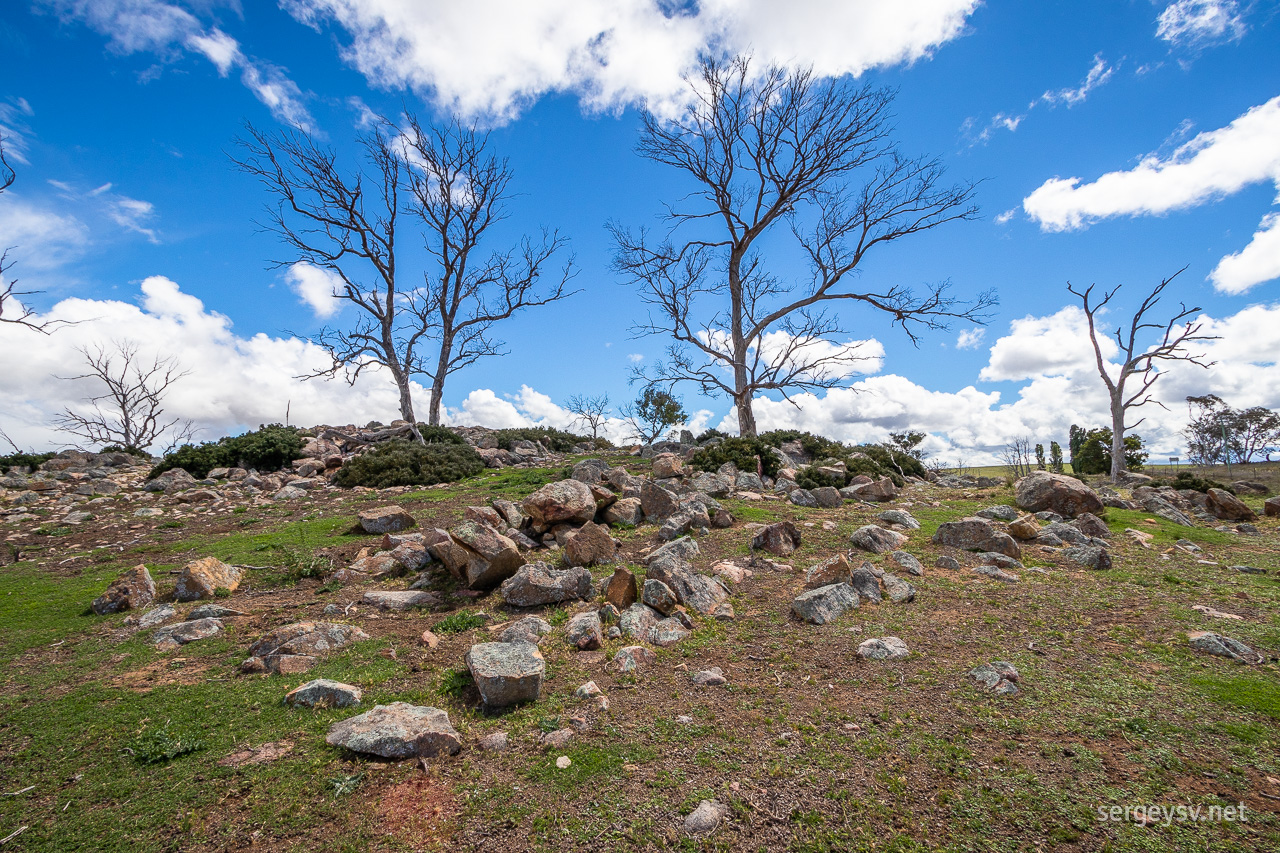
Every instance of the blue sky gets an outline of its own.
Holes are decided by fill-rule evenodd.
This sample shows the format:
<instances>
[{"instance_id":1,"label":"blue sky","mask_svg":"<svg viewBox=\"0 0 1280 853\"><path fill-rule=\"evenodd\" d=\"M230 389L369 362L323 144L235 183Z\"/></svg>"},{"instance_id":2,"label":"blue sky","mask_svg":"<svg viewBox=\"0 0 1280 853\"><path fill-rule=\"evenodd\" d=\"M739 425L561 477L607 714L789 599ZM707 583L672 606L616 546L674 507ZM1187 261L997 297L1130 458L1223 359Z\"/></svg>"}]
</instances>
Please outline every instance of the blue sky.
<instances>
[{"instance_id":1,"label":"blue sky","mask_svg":"<svg viewBox=\"0 0 1280 853\"><path fill-rule=\"evenodd\" d=\"M1001 304L987 325L925 334L918 348L873 313L846 316L852 339L877 341L885 353L874 374L849 379L853 388L800 398L802 408L762 399L756 410L762 426L799 426L850 440L877 440L890 429L925 428L934 453L949 459L987 460L1013 437L1064 441L1069 423L1103 424L1106 402L1065 283L1123 285L1117 316L1160 279L1186 265L1170 296L1200 307L1219 340L1209 346L1214 369L1175 369L1157 385L1170 410L1153 409L1143 432L1159 453L1178 454L1185 395L1216 391L1234 405L1279 407L1280 277L1280 3L1215 0L1100 2L795 2L785 6L749 0L449 4L403 0L286 0L278 4L169 0L26 0L7 4L0 20L0 51L8 58L0 92L0 128L19 181L0 198L0 228L22 289L44 291L27 301L45 317L81 320L48 337L0 326L0 391L11 403L0 424L22 446L66 442L48 428L51 414L84 398L88 387L56 378L75 373L78 347L127 336L179 358L192 373L173 394L171 410L200 424L206 438L283 417L286 402L295 422L388 420L396 414L390 381L375 377L352 388L293 380L316 356L290 333L313 335L326 321L268 261L286 255L278 240L254 226L268 197L226 157L246 120L265 130L304 125L348 157L365 109L398 119L407 106L427 119L457 114L491 124L495 148L510 158L519 192L500 242L550 225L570 236L582 294L516 317L498 330L511 353L450 376L443 403L456 423L568 423L560 405L570 394L608 392L616 402L635 396L627 371L660 355L666 341L628 335L641 303L609 270L612 246L604 224L654 225L662 204L692 189L679 175L636 156L640 108L669 109L699 52L739 51L832 76L848 74L896 88L897 137L904 151L939 157L955 181L978 181L982 218L903 240L867 257L864 280L921 286L947 279L960 297L995 288ZM732 427L727 400L701 398L690 387L683 396L698 425ZM350 322L350 308L327 321Z\"/></svg>"}]
</instances>

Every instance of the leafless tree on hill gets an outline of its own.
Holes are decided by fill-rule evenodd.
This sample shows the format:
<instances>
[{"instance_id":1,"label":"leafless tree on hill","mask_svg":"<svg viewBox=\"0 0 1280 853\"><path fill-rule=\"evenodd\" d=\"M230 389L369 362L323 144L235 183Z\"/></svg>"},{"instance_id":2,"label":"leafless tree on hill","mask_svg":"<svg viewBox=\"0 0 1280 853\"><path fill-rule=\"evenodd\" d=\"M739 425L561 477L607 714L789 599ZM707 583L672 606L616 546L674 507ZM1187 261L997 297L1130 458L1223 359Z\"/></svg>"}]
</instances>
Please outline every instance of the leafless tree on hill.
<instances>
[{"instance_id":1,"label":"leafless tree on hill","mask_svg":"<svg viewBox=\"0 0 1280 853\"><path fill-rule=\"evenodd\" d=\"M753 74L748 58L705 62L692 86L693 104L674 122L646 113L639 149L641 156L687 173L697 189L667 207L668 235L656 241L646 232L610 225L617 246L614 269L638 289L651 314L632 328L637 335L667 335L674 339L664 362L636 377L663 388L691 381L706 395L723 394L733 399L742 436L756 435L753 396L762 391L792 392L837 387L865 356L854 346L832 342L847 331L839 311L862 306L884 314L915 342L918 330L944 328L954 318L980 322L995 298L987 292L968 305L954 300L943 284L918 295L904 285L854 286L860 265L872 248L952 222L975 218L974 185L944 185L942 166L935 160L904 157L891 139L891 91L838 80L819 80L811 70L788 71L775 66ZM787 226L809 268L808 281L792 282L769 270L762 242Z\"/></svg>"},{"instance_id":2,"label":"leafless tree on hill","mask_svg":"<svg viewBox=\"0 0 1280 853\"><path fill-rule=\"evenodd\" d=\"M1145 297L1125 329L1123 323L1112 332L1119 349L1119 371L1113 379L1103 355L1096 323L1097 314L1110 302L1121 286L1105 292L1097 302L1091 298L1096 284L1079 291L1068 283L1069 292L1080 298L1087 320L1098 372L1108 392L1112 428L1111 479L1116 481L1125 471L1125 431L1135 429L1145 418L1126 424L1128 412L1152 402L1166 408L1148 392L1161 375L1160 365L1165 362L1187 362L1207 369L1215 363L1203 361L1204 356L1189 353L1186 346L1195 342L1217 340L1216 336L1200 334L1204 324L1187 319L1202 310L1198 307L1188 308L1181 302L1178 312L1165 322L1147 320L1147 315L1154 310L1167 286L1183 271L1185 267L1162 281ZM1160 336L1157 342L1142 346L1138 339L1153 331ZM1128 385L1131 379L1138 385L1135 391Z\"/></svg>"},{"instance_id":3,"label":"leafless tree on hill","mask_svg":"<svg viewBox=\"0 0 1280 853\"><path fill-rule=\"evenodd\" d=\"M565 408L576 417L572 424L581 424L585 427L590 429L593 447L598 439L600 430L607 419L610 409L610 400L607 393L595 396L581 395L573 395L566 402Z\"/></svg>"}]
</instances>

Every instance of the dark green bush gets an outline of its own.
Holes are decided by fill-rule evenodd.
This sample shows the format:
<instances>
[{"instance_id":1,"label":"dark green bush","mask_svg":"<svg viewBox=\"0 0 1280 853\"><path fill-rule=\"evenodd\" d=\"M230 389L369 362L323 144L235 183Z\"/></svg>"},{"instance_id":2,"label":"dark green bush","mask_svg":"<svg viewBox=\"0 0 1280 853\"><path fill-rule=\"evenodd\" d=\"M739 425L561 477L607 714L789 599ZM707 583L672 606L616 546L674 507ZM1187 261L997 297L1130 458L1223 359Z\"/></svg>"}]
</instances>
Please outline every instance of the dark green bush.
<instances>
[{"instance_id":1,"label":"dark green bush","mask_svg":"<svg viewBox=\"0 0 1280 853\"><path fill-rule=\"evenodd\" d=\"M756 457L759 457L763 471L766 476L774 477L781 466L781 462L770 445L758 438L730 437L715 445L698 449L694 452L689 461L694 468L704 471L715 472L726 462L732 462L741 472L756 472Z\"/></svg>"},{"instance_id":2,"label":"dark green bush","mask_svg":"<svg viewBox=\"0 0 1280 853\"><path fill-rule=\"evenodd\" d=\"M444 444L463 445L467 442L458 434L443 426L433 426L426 424L418 424L417 428L425 443L430 444Z\"/></svg>"},{"instance_id":3,"label":"dark green bush","mask_svg":"<svg viewBox=\"0 0 1280 853\"><path fill-rule=\"evenodd\" d=\"M1176 489L1180 490L1189 489L1204 493L1213 488L1220 489L1235 494L1232 488L1219 482L1205 478L1198 477L1189 472L1181 472L1176 475L1171 484Z\"/></svg>"},{"instance_id":4,"label":"dark green bush","mask_svg":"<svg viewBox=\"0 0 1280 853\"><path fill-rule=\"evenodd\" d=\"M924 478L926 474L926 470L922 462L905 453L898 451L893 451L881 445L862 445L853 448L854 451L863 453L876 462L900 486L904 484L898 481L904 476L912 476Z\"/></svg>"},{"instance_id":5,"label":"dark green bush","mask_svg":"<svg viewBox=\"0 0 1280 853\"><path fill-rule=\"evenodd\" d=\"M816 488L829 486L839 489L846 485L846 477L831 476L819 471L815 466L807 466L798 471L796 482L801 488L811 490Z\"/></svg>"},{"instance_id":6,"label":"dark green bush","mask_svg":"<svg viewBox=\"0 0 1280 853\"><path fill-rule=\"evenodd\" d=\"M701 444L714 438L726 439L730 437L726 434L715 429L709 429L699 434L695 439L695 443Z\"/></svg>"},{"instance_id":7,"label":"dark green bush","mask_svg":"<svg viewBox=\"0 0 1280 853\"><path fill-rule=\"evenodd\" d=\"M0 456L0 473L7 474L12 468L21 467L27 467L33 470L56 455L53 451L39 454L16 453L5 456Z\"/></svg>"},{"instance_id":8,"label":"dark green bush","mask_svg":"<svg viewBox=\"0 0 1280 853\"><path fill-rule=\"evenodd\" d=\"M406 485L432 485L438 483L453 482L479 474L486 465L476 450L467 445L441 444L422 445L407 441L396 440L386 442L363 454L348 461L337 474L335 482L344 487L364 486L378 488Z\"/></svg>"},{"instance_id":9,"label":"dark green bush","mask_svg":"<svg viewBox=\"0 0 1280 853\"><path fill-rule=\"evenodd\" d=\"M163 726L148 728L139 734L125 745L125 750L131 754L135 761L141 764L155 764L167 762L179 756L204 749L205 743L192 733L173 729L167 721Z\"/></svg>"},{"instance_id":10,"label":"dark green bush","mask_svg":"<svg viewBox=\"0 0 1280 853\"><path fill-rule=\"evenodd\" d=\"M796 430L773 430L759 435L759 439L766 444L780 448L785 442L798 441L806 453L814 460L826 458L843 459L849 454L849 448L839 442L807 432L803 432Z\"/></svg>"},{"instance_id":11,"label":"dark green bush","mask_svg":"<svg viewBox=\"0 0 1280 853\"><path fill-rule=\"evenodd\" d=\"M258 430L197 445L185 445L167 455L152 470L149 476L153 478L173 468L182 468L198 479L206 477L211 469L222 467L236 467L251 468L260 471L273 471L283 468L302 455L303 440L299 429L278 424L260 426Z\"/></svg>"},{"instance_id":12,"label":"dark green bush","mask_svg":"<svg viewBox=\"0 0 1280 853\"><path fill-rule=\"evenodd\" d=\"M547 427L527 427L498 430L494 434L499 448L510 451L516 442L524 440L540 442L551 451L562 453L569 452L578 444L589 441L589 437L581 436Z\"/></svg>"},{"instance_id":13,"label":"dark green bush","mask_svg":"<svg viewBox=\"0 0 1280 853\"><path fill-rule=\"evenodd\" d=\"M99 452L102 453L125 453L136 457L143 460L150 460L151 456L145 451L137 448L124 446L119 444L114 444L103 447Z\"/></svg>"}]
</instances>

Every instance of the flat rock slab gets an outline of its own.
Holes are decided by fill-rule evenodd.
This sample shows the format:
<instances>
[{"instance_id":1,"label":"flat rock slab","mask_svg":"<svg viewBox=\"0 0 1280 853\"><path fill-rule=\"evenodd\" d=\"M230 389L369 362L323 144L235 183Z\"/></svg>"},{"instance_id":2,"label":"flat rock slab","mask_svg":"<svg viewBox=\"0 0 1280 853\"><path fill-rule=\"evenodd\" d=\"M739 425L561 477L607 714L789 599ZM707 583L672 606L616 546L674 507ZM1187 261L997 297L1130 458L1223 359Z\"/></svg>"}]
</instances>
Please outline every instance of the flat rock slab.
<instances>
[{"instance_id":1,"label":"flat rock slab","mask_svg":"<svg viewBox=\"0 0 1280 853\"><path fill-rule=\"evenodd\" d=\"M501 583L500 594L508 605L516 607L531 607L573 600L583 600L591 596L592 576L586 568L580 567L561 569L555 568L544 562L534 562L523 566L512 576Z\"/></svg>"},{"instance_id":2,"label":"flat rock slab","mask_svg":"<svg viewBox=\"0 0 1280 853\"><path fill-rule=\"evenodd\" d=\"M1016 583L1020 581L1020 577L1016 574L992 565L979 565L973 569L974 573L1007 583Z\"/></svg>"},{"instance_id":3,"label":"flat rock slab","mask_svg":"<svg viewBox=\"0 0 1280 853\"><path fill-rule=\"evenodd\" d=\"M1242 662L1253 663L1261 661L1261 656L1248 646L1232 638L1206 631L1194 631L1187 634L1190 644L1195 649L1213 655L1225 657Z\"/></svg>"},{"instance_id":4,"label":"flat rock slab","mask_svg":"<svg viewBox=\"0 0 1280 853\"><path fill-rule=\"evenodd\" d=\"M210 603L197 606L190 611L187 619L222 618L242 616L246 615L245 613L217 604Z\"/></svg>"},{"instance_id":5,"label":"flat rock slab","mask_svg":"<svg viewBox=\"0 0 1280 853\"><path fill-rule=\"evenodd\" d=\"M284 696L284 703L292 707L325 708L339 708L355 706L361 703L362 691L355 686L327 679L317 679L299 686Z\"/></svg>"},{"instance_id":6,"label":"flat rock slab","mask_svg":"<svg viewBox=\"0 0 1280 853\"><path fill-rule=\"evenodd\" d=\"M796 616L809 624L824 625L835 620L847 612L859 606L859 596L855 589L847 583L837 583L802 592L792 603L791 609Z\"/></svg>"},{"instance_id":7,"label":"flat rock slab","mask_svg":"<svg viewBox=\"0 0 1280 853\"><path fill-rule=\"evenodd\" d=\"M416 520L404 509L395 505L360 511L358 515L358 526L367 533L377 534L395 533L416 526Z\"/></svg>"},{"instance_id":8,"label":"flat rock slab","mask_svg":"<svg viewBox=\"0 0 1280 853\"><path fill-rule=\"evenodd\" d=\"M210 618L180 622L160 628L153 634L153 642L158 646L176 646L212 637L223 630L224 624L218 619Z\"/></svg>"},{"instance_id":9,"label":"flat rock slab","mask_svg":"<svg viewBox=\"0 0 1280 853\"><path fill-rule=\"evenodd\" d=\"M465 656L465 662L473 677L485 705L491 708L499 708L539 699L546 664L537 647L526 643L482 643L472 646Z\"/></svg>"},{"instance_id":10,"label":"flat rock slab","mask_svg":"<svg viewBox=\"0 0 1280 853\"><path fill-rule=\"evenodd\" d=\"M242 571L226 564L212 557L207 557L187 564L182 570L176 583L174 596L176 601L189 601L214 598L218 590L223 589L233 592L238 588L243 575Z\"/></svg>"},{"instance_id":11,"label":"flat rock slab","mask_svg":"<svg viewBox=\"0 0 1280 853\"><path fill-rule=\"evenodd\" d=\"M326 737L326 743L360 753L395 759L422 757L433 757L442 753L453 755L461 751L461 742L458 734L451 724L446 711L432 707L421 707L402 702L396 702L386 706L380 705L363 714L338 722L331 727Z\"/></svg>"},{"instance_id":12,"label":"flat rock slab","mask_svg":"<svg viewBox=\"0 0 1280 853\"><path fill-rule=\"evenodd\" d=\"M898 637L873 638L863 641L858 647L857 652L859 656L869 660L884 661L894 661L903 659L909 656L910 652L904 641L899 638Z\"/></svg>"},{"instance_id":13,"label":"flat rock slab","mask_svg":"<svg viewBox=\"0 0 1280 853\"><path fill-rule=\"evenodd\" d=\"M265 635L250 646L249 651L253 656L279 655L316 655L337 649L356 641L369 639L369 635L356 626L335 623L306 621L283 626Z\"/></svg>"},{"instance_id":14,"label":"flat rock slab","mask_svg":"<svg viewBox=\"0 0 1280 853\"><path fill-rule=\"evenodd\" d=\"M983 687L997 695L1016 695L1018 691L1017 683L1020 677L1015 667L1010 663L1003 661L995 661L989 664L983 664L970 671L969 675Z\"/></svg>"},{"instance_id":15,"label":"flat rock slab","mask_svg":"<svg viewBox=\"0 0 1280 853\"><path fill-rule=\"evenodd\" d=\"M362 599L364 603L377 607L383 610L398 611L404 611L415 608L432 606L439 603L439 599L434 593L411 590L371 590L364 593Z\"/></svg>"},{"instance_id":16,"label":"flat rock slab","mask_svg":"<svg viewBox=\"0 0 1280 853\"><path fill-rule=\"evenodd\" d=\"M877 554L891 552L898 549L909 540L906 536L895 531L887 530L876 525L866 525L855 531L850 537L851 544L856 547Z\"/></svg>"}]
</instances>

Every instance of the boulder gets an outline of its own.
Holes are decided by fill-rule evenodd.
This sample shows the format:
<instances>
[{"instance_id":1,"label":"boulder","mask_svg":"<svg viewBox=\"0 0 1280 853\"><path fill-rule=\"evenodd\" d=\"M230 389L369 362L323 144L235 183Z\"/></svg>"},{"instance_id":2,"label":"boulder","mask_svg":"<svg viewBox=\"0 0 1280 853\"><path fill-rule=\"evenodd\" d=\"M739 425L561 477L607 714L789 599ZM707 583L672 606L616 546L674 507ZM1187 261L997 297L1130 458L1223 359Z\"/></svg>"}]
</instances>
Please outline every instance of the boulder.
<instances>
[{"instance_id":1,"label":"boulder","mask_svg":"<svg viewBox=\"0 0 1280 853\"><path fill-rule=\"evenodd\" d=\"M792 601L791 610L799 619L810 624L821 625L828 624L859 605L859 596L848 583L836 583L803 592Z\"/></svg>"},{"instance_id":2,"label":"boulder","mask_svg":"<svg viewBox=\"0 0 1280 853\"><path fill-rule=\"evenodd\" d=\"M679 603L673 591L662 581L652 578L646 578L641 595L641 602L665 616L673 612Z\"/></svg>"},{"instance_id":3,"label":"boulder","mask_svg":"<svg viewBox=\"0 0 1280 853\"><path fill-rule=\"evenodd\" d=\"M1096 514L1104 508L1099 496L1085 484L1071 477L1046 471L1037 471L1018 480L1015 486L1015 497L1018 507L1030 512L1051 511L1067 517L1073 518L1085 512Z\"/></svg>"},{"instance_id":4,"label":"boulder","mask_svg":"<svg viewBox=\"0 0 1280 853\"><path fill-rule=\"evenodd\" d=\"M138 565L124 573L107 587L102 595L93 601L92 609L95 614L102 615L140 609L151 603L155 599L156 589L154 581L145 565Z\"/></svg>"},{"instance_id":5,"label":"boulder","mask_svg":"<svg viewBox=\"0 0 1280 853\"><path fill-rule=\"evenodd\" d=\"M637 526L643 522L644 516L640 498L631 497L618 499L603 512L603 520L609 524L616 524L628 526Z\"/></svg>"},{"instance_id":6,"label":"boulder","mask_svg":"<svg viewBox=\"0 0 1280 853\"><path fill-rule=\"evenodd\" d=\"M292 707L325 708L340 708L359 705L362 698L362 691L355 686L327 679L317 679L299 686L284 696L284 703Z\"/></svg>"},{"instance_id":7,"label":"boulder","mask_svg":"<svg viewBox=\"0 0 1280 853\"><path fill-rule=\"evenodd\" d=\"M167 494L173 494L178 491L195 487L198 481L182 468L173 468L146 482L143 488L148 492L163 492ZM34 483L42 481L33 481L27 487L35 489Z\"/></svg>"},{"instance_id":8,"label":"boulder","mask_svg":"<svg viewBox=\"0 0 1280 853\"><path fill-rule=\"evenodd\" d=\"M1087 537L1106 539L1111 537L1111 531L1104 521L1091 513L1086 512L1076 517L1072 524Z\"/></svg>"},{"instance_id":9,"label":"boulder","mask_svg":"<svg viewBox=\"0 0 1280 853\"><path fill-rule=\"evenodd\" d=\"M1264 504L1264 514L1269 517L1275 517L1280 516L1280 496L1267 499Z\"/></svg>"},{"instance_id":10,"label":"boulder","mask_svg":"<svg viewBox=\"0 0 1280 853\"><path fill-rule=\"evenodd\" d=\"M234 591L238 588L242 578L242 571L211 557L189 562L182 570L175 586L175 601L190 601L207 598L213 598L219 589Z\"/></svg>"},{"instance_id":11,"label":"boulder","mask_svg":"<svg viewBox=\"0 0 1280 853\"><path fill-rule=\"evenodd\" d=\"M908 541L908 537L895 531L887 530L876 525L866 525L855 531L850 537L850 543L855 547L877 554L890 552L898 549Z\"/></svg>"},{"instance_id":12,"label":"boulder","mask_svg":"<svg viewBox=\"0 0 1280 853\"><path fill-rule=\"evenodd\" d=\"M608 529L589 521L580 528L569 540L565 547L565 558L570 566L587 566L608 564L615 561L616 547Z\"/></svg>"},{"instance_id":13,"label":"boulder","mask_svg":"<svg viewBox=\"0 0 1280 853\"><path fill-rule=\"evenodd\" d=\"M1234 639L1211 632L1203 631L1194 631L1187 634L1190 644L1194 649L1214 655L1226 657L1242 662L1260 662L1260 656L1252 649L1246 645Z\"/></svg>"},{"instance_id":14,"label":"boulder","mask_svg":"<svg viewBox=\"0 0 1280 853\"><path fill-rule=\"evenodd\" d=\"M633 673L645 666L649 666L656 662L656 655L650 650L642 646L628 646L619 650L612 660L622 673Z\"/></svg>"},{"instance_id":15,"label":"boulder","mask_svg":"<svg viewBox=\"0 0 1280 853\"><path fill-rule=\"evenodd\" d=\"M685 536L665 544L649 553L644 559L645 565L659 565L670 560L687 561L700 554L700 548L696 540L691 537Z\"/></svg>"},{"instance_id":16,"label":"boulder","mask_svg":"<svg viewBox=\"0 0 1280 853\"><path fill-rule=\"evenodd\" d=\"M461 749L461 739L451 724L446 711L432 707L422 707L403 702L395 702L388 705L378 705L366 713L335 723L329 730L325 741L330 745L344 748L357 753L374 755L390 759L427 758L443 754L456 755Z\"/></svg>"},{"instance_id":17,"label":"boulder","mask_svg":"<svg viewBox=\"0 0 1280 853\"><path fill-rule=\"evenodd\" d=\"M684 470L683 464L680 455L673 453L659 453L653 457L653 463L652 476L656 479L664 479L683 476Z\"/></svg>"},{"instance_id":18,"label":"boulder","mask_svg":"<svg viewBox=\"0 0 1280 853\"><path fill-rule=\"evenodd\" d=\"M486 589L495 586L511 577L525 562L515 542L486 525L473 521L465 521L448 531L455 541L477 555L480 559L468 559L465 571L468 586L473 589Z\"/></svg>"},{"instance_id":19,"label":"boulder","mask_svg":"<svg viewBox=\"0 0 1280 853\"><path fill-rule=\"evenodd\" d=\"M574 464L571 474L571 479L590 485L601 482L604 472L609 469L607 463L599 459L586 459Z\"/></svg>"},{"instance_id":20,"label":"boulder","mask_svg":"<svg viewBox=\"0 0 1280 853\"><path fill-rule=\"evenodd\" d=\"M1017 539L1024 540L1035 540L1040 534L1040 528L1035 516L1030 513L1008 524L1008 532Z\"/></svg>"},{"instance_id":21,"label":"boulder","mask_svg":"<svg viewBox=\"0 0 1280 853\"><path fill-rule=\"evenodd\" d=\"M1210 488L1206 494L1206 510L1215 517L1222 520L1249 522L1258 520L1256 513L1234 495L1222 489Z\"/></svg>"},{"instance_id":22,"label":"boulder","mask_svg":"<svg viewBox=\"0 0 1280 853\"><path fill-rule=\"evenodd\" d=\"M601 621L597 613L593 611L575 614L566 625L566 638L570 644L580 650L595 650L601 648L604 643L603 631Z\"/></svg>"},{"instance_id":23,"label":"boulder","mask_svg":"<svg viewBox=\"0 0 1280 853\"><path fill-rule=\"evenodd\" d=\"M791 489L787 496L788 501L792 504L797 506L809 508L815 508L819 506L817 499L811 491L803 488Z\"/></svg>"},{"instance_id":24,"label":"boulder","mask_svg":"<svg viewBox=\"0 0 1280 853\"><path fill-rule=\"evenodd\" d=\"M1161 497L1153 495L1145 498L1142 503L1143 509L1150 513L1173 523L1189 527L1195 526L1194 521L1168 501Z\"/></svg>"},{"instance_id":25,"label":"boulder","mask_svg":"<svg viewBox=\"0 0 1280 853\"><path fill-rule=\"evenodd\" d=\"M913 555L904 551L893 551L890 556L906 573L915 576L924 576L923 567L919 560Z\"/></svg>"},{"instance_id":26,"label":"boulder","mask_svg":"<svg viewBox=\"0 0 1280 853\"><path fill-rule=\"evenodd\" d=\"M639 496L644 517L650 520L663 521L679 512L679 501L670 491L646 479L641 486Z\"/></svg>"},{"instance_id":27,"label":"boulder","mask_svg":"<svg viewBox=\"0 0 1280 853\"><path fill-rule=\"evenodd\" d=\"M625 610L637 601L639 597L638 583L635 574L626 568L618 567L605 583L604 594L606 601L620 611Z\"/></svg>"},{"instance_id":28,"label":"boulder","mask_svg":"<svg viewBox=\"0 0 1280 853\"><path fill-rule=\"evenodd\" d=\"M402 508L397 506L388 506L360 511L358 515L358 526L367 533L378 534L394 533L416 526L416 522L410 514Z\"/></svg>"},{"instance_id":29,"label":"boulder","mask_svg":"<svg viewBox=\"0 0 1280 853\"><path fill-rule=\"evenodd\" d=\"M805 589L814 589L835 584L848 582L852 569L845 554L839 554L812 566L805 574Z\"/></svg>"},{"instance_id":30,"label":"boulder","mask_svg":"<svg viewBox=\"0 0 1280 853\"><path fill-rule=\"evenodd\" d=\"M734 612L729 600L729 592L719 580L700 575L693 571L692 567L682 561L669 560L649 564L645 587L647 588L650 580L660 581L670 588L679 603L700 614L718 618L733 619Z\"/></svg>"},{"instance_id":31,"label":"boulder","mask_svg":"<svg viewBox=\"0 0 1280 853\"><path fill-rule=\"evenodd\" d=\"M727 497L733 490L735 481L733 477L726 474L698 472L690 479L690 486L697 492L716 498Z\"/></svg>"},{"instance_id":32,"label":"boulder","mask_svg":"<svg viewBox=\"0 0 1280 853\"><path fill-rule=\"evenodd\" d=\"M1089 545L1080 545L1067 548L1062 552L1065 557L1075 563L1086 568L1098 570L1109 570L1112 566L1112 558L1105 548Z\"/></svg>"},{"instance_id":33,"label":"boulder","mask_svg":"<svg viewBox=\"0 0 1280 853\"><path fill-rule=\"evenodd\" d=\"M222 631L224 626L221 620L214 618L204 618L181 622L159 628L153 635L153 642L158 646L176 646L211 637Z\"/></svg>"},{"instance_id":34,"label":"boulder","mask_svg":"<svg viewBox=\"0 0 1280 853\"><path fill-rule=\"evenodd\" d=\"M472 646L465 656L465 662L474 679L483 701L488 708L500 708L538 699L545 673L545 662L537 647L527 643L482 643Z\"/></svg>"},{"instance_id":35,"label":"boulder","mask_svg":"<svg viewBox=\"0 0 1280 853\"><path fill-rule=\"evenodd\" d=\"M500 594L508 605L519 607L531 607L573 600L586 600L591 596L592 578L588 570L581 567L557 569L541 561L523 565L514 575L503 582L500 588Z\"/></svg>"},{"instance_id":36,"label":"boulder","mask_svg":"<svg viewBox=\"0 0 1280 853\"><path fill-rule=\"evenodd\" d=\"M565 480L543 486L525 499L521 506L523 512L538 528L545 528L558 523L582 524L593 519L597 510L595 498L589 486L576 480Z\"/></svg>"},{"instance_id":37,"label":"boulder","mask_svg":"<svg viewBox=\"0 0 1280 853\"><path fill-rule=\"evenodd\" d=\"M249 654L258 658L273 655L293 655L316 656L342 647L356 641L368 639L368 635L358 627L343 624L310 621L290 624L276 629L265 635L250 646Z\"/></svg>"},{"instance_id":38,"label":"boulder","mask_svg":"<svg viewBox=\"0 0 1280 853\"><path fill-rule=\"evenodd\" d=\"M801 544L801 533L792 522L784 521L768 525L757 532L751 543L751 550L764 550L776 556L783 557L787 556L794 552Z\"/></svg>"},{"instance_id":39,"label":"boulder","mask_svg":"<svg viewBox=\"0 0 1280 853\"><path fill-rule=\"evenodd\" d=\"M846 487L846 492L851 490L854 496L858 499L875 502L886 502L896 499L898 493L897 488L892 479L887 476L873 482L854 486Z\"/></svg>"},{"instance_id":40,"label":"boulder","mask_svg":"<svg viewBox=\"0 0 1280 853\"><path fill-rule=\"evenodd\" d=\"M909 529L919 529L921 525L910 513L902 510L887 510L882 512L877 516L878 520L882 521L889 524L896 524Z\"/></svg>"},{"instance_id":41,"label":"boulder","mask_svg":"<svg viewBox=\"0 0 1280 853\"><path fill-rule=\"evenodd\" d=\"M996 531L988 521L978 518L966 518L959 521L941 524L932 539L932 543L958 548L963 550L1000 553L1018 559L1021 555L1019 546L1008 534Z\"/></svg>"},{"instance_id":42,"label":"boulder","mask_svg":"<svg viewBox=\"0 0 1280 853\"><path fill-rule=\"evenodd\" d=\"M364 603L383 610L396 611L405 611L415 608L432 606L439 603L439 598L435 593L415 590L369 590L364 593L362 599Z\"/></svg>"},{"instance_id":43,"label":"boulder","mask_svg":"<svg viewBox=\"0 0 1280 853\"><path fill-rule=\"evenodd\" d=\"M503 642L526 642L535 645L539 645L543 637L552 632L553 628L550 623L536 616L527 616L511 623L498 634L498 641Z\"/></svg>"},{"instance_id":44,"label":"boulder","mask_svg":"<svg viewBox=\"0 0 1280 853\"><path fill-rule=\"evenodd\" d=\"M864 641L858 646L857 654L865 659L880 661L894 661L906 658L910 653L905 643L900 638L892 637L872 638Z\"/></svg>"}]
</instances>

